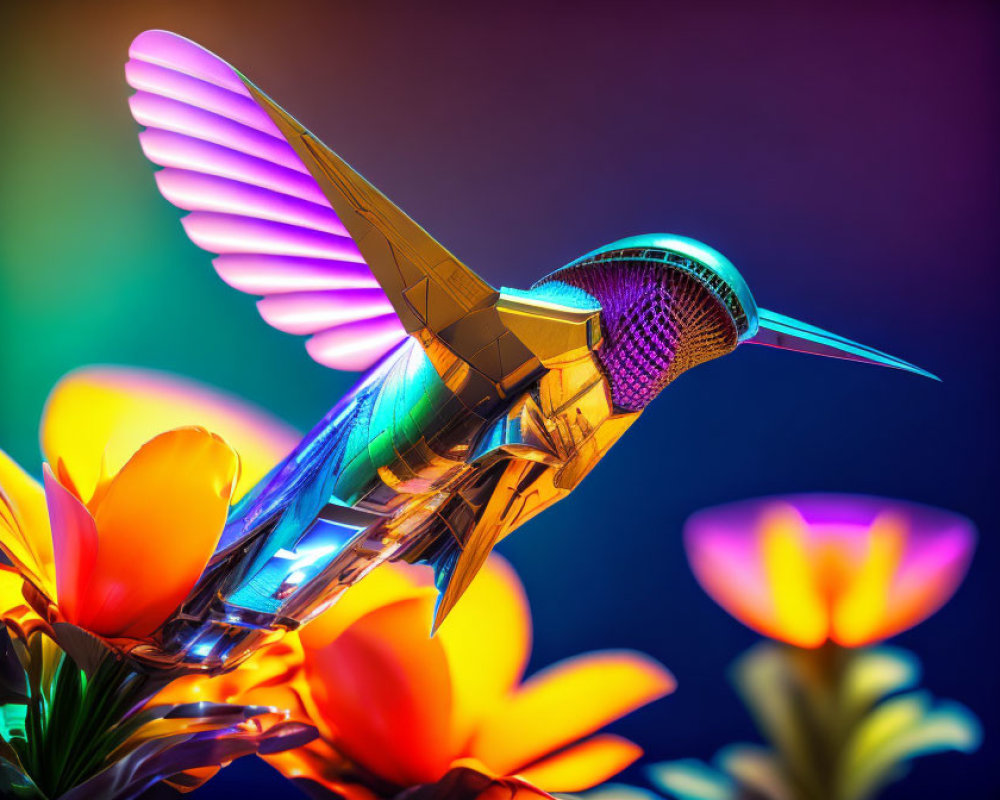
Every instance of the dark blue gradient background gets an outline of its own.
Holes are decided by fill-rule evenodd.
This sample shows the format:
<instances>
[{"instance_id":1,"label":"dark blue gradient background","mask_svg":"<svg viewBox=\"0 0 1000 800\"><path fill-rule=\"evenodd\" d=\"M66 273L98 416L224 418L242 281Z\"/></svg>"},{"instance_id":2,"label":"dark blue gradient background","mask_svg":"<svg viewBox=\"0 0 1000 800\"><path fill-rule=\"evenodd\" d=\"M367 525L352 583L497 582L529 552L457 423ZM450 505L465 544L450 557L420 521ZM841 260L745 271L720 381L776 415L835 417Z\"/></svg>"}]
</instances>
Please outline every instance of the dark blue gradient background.
<instances>
[{"instance_id":1,"label":"dark blue gradient background","mask_svg":"<svg viewBox=\"0 0 1000 800\"><path fill-rule=\"evenodd\" d=\"M217 282L205 255L186 241L175 212L158 195L135 139L121 67L131 38L146 27L167 27L197 40L233 62L489 281L519 287L602 243L639 232L676 232L702 239L726 253L740 268L760 303L897 354L942 375L941 385L898 373L749 347L685 375L660 398L571 498L520 530L500 547L519 569L533 603L536 637L532 669L592 648L631 647L653 654L676 672L679 691L615 727L644 745L651 760L711 753L754 732L724 678L725 667L756 639L702 593L687 570L679 534L685 516L706 505L767 493L820 490L866 492L926 502L968 514L981 527L981 543L968 580L945 610L896 641L921 655L927 688L970 705L986 724L986 743L978 755L929 758L886 798L993 797L1000 789L997 692L998 366L996 347L1000 222L998 9L976 3L807 4L515 4L432 11L421 4L253 3L14 3L0 9L0 360L0 443L23 463L38 468L35 427L45 392L64 370L94 361L146 365L185 373L249 397L305 429L329 407L351 379L313 365L298 342L259 323L252 302ZM226 770L195 797L296 796L268 767L249 759Z\"/></svg>"}]
</instances>

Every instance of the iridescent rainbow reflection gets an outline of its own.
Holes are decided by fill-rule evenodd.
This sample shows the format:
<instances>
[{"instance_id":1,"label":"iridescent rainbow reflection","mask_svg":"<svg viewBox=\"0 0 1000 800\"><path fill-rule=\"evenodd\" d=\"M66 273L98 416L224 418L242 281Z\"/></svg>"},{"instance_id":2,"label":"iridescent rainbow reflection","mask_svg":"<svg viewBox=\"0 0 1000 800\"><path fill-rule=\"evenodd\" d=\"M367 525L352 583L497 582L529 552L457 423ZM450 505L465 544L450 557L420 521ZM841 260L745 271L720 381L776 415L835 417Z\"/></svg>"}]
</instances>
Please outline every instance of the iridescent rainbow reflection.
<instances>
[{"instance_id":1,"label":"iridescent rainbow reflection","mask_svg":"<svg viewBox=\"0 0 1000 800\"><path fill-rule=\"evenodd\" d=\"M965 517L934 508L876 497L832 494L814 494L766 498L725 505L699 512L690 518L685 529L686 548L693 571L704 589L725 609L743 623L765 635L801 647L817 647L829 640L846 647L857 647L888 638L925 620L951 597L965 575L975 545L975 528Z\"/></svg>"}]
</instances>

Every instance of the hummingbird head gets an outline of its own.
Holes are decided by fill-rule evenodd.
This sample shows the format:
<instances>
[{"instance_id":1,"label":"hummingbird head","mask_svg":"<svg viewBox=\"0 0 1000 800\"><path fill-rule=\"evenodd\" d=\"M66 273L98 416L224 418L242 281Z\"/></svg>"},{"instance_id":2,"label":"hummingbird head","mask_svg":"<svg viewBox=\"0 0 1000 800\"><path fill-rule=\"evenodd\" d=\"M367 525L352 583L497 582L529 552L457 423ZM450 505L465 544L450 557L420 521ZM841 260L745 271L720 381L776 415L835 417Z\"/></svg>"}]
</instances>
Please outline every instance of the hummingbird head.
<instances>
[{"instance_id":1,"label":"hummingbird head","mask_svg":"<svg viewBox=\"0 0 1000 800\"><path fill-rule=\"evenodd\" d=\"M531 289L583 291L600 305L603 342L596 354L608 379L615 407L624 411L640 411L679 374L693 366L731 352L741 343L763 344L773 347L883 365L935 377L911 364L810 325L758 308L746 283L734 265L718 251L693 239L672 235L648 235L625 238L587 254L538 281Z\"/></svg>"}]
</instances>

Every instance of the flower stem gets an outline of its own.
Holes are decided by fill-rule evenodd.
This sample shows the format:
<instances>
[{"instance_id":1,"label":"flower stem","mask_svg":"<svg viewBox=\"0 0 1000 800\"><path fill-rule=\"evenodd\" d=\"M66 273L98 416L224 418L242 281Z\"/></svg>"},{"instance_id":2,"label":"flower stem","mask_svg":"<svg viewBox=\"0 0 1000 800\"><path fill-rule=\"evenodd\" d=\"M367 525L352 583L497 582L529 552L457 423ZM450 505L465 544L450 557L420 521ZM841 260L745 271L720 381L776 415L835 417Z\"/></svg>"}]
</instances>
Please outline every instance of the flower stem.
<instances>
[{"instance_id":1,"label":"flower stem","mask_svg":"<svg viewBox=\"0 0 1000 800\"><path fill-rule=\"evenodd\" d=\"M42 648L34 647L26 669L30 694L25 726L26 740L22 749L22 763L29 776L47 797L57 797L100 771L107 763L108 758L127 735L122 724L134 708L148 696L148 680L110 651L89 678L68 655L59 650L51 676L44 674Z\"/></svg>"}]
</instances>

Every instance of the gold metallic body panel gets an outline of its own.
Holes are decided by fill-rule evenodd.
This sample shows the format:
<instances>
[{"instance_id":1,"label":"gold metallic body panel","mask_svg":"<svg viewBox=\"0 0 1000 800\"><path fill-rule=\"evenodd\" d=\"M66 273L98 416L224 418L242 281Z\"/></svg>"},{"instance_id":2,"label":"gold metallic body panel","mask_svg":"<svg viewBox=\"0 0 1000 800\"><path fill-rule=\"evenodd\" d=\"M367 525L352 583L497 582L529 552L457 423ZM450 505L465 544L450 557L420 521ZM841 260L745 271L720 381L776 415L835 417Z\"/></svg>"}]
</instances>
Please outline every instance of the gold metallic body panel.
<instances>
[{"instance_id":1,"label":"gold metallic body panel","mask_svg":"<svg viewBox=\"0 0 1000 800\"><path fill-rule=\"evenodd\" d=\"M418 341L457 405L438 419L406 453L393 452L377 466L377 481L389 492L375 488L358 506L387 516L384 524L371 534L381 542L382 556L418 559L445 534L452 537L461 551L442 595L436 622L440 622L468 585L496 542L574 489L639 414L614 412L607 383L593 353L601 344L600 313L493 289L257 88L247 84L254 98L265 108L319 184L393 306L406 331ZM481 453L472 452L486 429L503 441Z\"/></svg>"},{"instance_id":2,"label":"gold metallic body panel","mask_svg":"<svg viewBox=\"0 0 1000 800\"><path fill-rule=\"evenodd\" d=\"M463 469L451 470L455 465L429 459L419 482L399 481L396 468L385 468L382 478L399 490L422 488L423 493L413 496L385 527L386 543L398 549L436 539L426 534L436 528L453 538L461 552L453 565L436 612L435 626L439 624L461 596L496 543L524 523L571 492L634 421L639 413L615 413L607 384L592 352L583 356L546 371L537 383L538 402L528 393L521 395L493 425L503 427L501 443L473 456ZM411 561L425 556L424 550L417 545L407 553ZM491 476L484 490L480 476ZM434 481L435 474L445 479Z\"/></svg>"}]
</instances>

